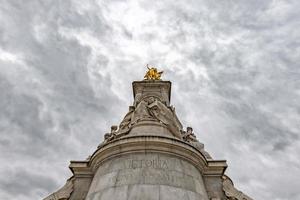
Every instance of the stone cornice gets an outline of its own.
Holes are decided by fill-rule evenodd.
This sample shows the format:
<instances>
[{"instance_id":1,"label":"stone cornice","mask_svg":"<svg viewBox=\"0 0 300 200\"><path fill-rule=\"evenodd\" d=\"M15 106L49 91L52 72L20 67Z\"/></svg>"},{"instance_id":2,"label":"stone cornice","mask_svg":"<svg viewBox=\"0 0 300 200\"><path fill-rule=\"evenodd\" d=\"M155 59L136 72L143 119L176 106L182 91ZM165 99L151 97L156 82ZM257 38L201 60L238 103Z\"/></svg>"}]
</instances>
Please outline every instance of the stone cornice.
<instances>
[{"instance_id":1,"label":"stone cornice","mask_svg":"<svg viewBox=\"0 0 300 200\"><path fill-rule=\"evenodd\" d=\"M206 159L202 153L197 149L191 145L178 139L160 136L130 136L128 137L123 137L107 143L103 146L95 151L89 160L85 161L71 161L70 168L75 176L90 176L95 173L95 172L100 165L107 160L121 155L135 153L144 153L157 152L172 155L186 160L196 166L201 173L205 176L219 176L223 175L227 165L225 160L218 160Z\"/></svg>"},{"instance_id":2,"label":"stone cornice","mask_svg":"<svg viewBox=\"0 0 300 200\"><path fill-rule=\"evenodd\" d=\"M89 161L70 161L70 163L69 167L72 172L73 173L75 177L92 177L93 175L93 174L89 166Z\"/></svg>"}]
</instances>

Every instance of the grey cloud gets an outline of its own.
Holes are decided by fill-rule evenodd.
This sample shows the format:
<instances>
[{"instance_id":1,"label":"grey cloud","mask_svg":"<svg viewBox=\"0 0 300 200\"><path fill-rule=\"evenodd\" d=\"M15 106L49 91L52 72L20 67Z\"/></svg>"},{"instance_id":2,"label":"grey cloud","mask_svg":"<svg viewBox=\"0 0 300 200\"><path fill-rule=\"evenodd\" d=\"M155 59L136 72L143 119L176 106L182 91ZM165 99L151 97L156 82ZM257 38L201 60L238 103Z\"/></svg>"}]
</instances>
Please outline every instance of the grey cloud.
<instances>
[{"instance_id":1,"label":"grey cloud","mask_svg":"<svg viewBox=\"0 0 300 200\"><path fill-rule=\"evenodd\" d=\"M146 63L152 64L165 71L164 78L172 81L172 102L184 126L193 126L198 137L214 157L228 160L229 165L228 172L237 186L255 199L297 199L298 185L294 177L300 173L299 164L293 158L299 150L300 99L299 42L299 1L244 1L236 2L202 1L177 2L171 1L158 2L140 1L134 4L129 1L90 1L81 2L68 0L64 1L36 1L32 0L25 3L18 1L3 2L0 7L0 60L0 98L0 140L1 160L9 160L10 166L6 161L0 169L0 176L7 177L7 168L12 167L10 180L1 180L0 198L14 198L17 193L24 199L41 198L52 192L68 178L68 160L83 159L90 154L102 140L103 134L109 130L110 125L119 123L132 101L131 81L142 79ZM40 175L17 169L39 161ZM14 63L1 56L2 51L11 53L19 59L19 63ZM293 167L280 178L276 176L286 170L283 163L288 163ZM28 179L32 184L25 185L23 179ZM294 186L287 186L291 182L295 182Z\"/></svg>"},{"instance_id":2,"label":"grey cloud","mask_svg":"<svg viewBox=\"0 0 300 200\"><path fill-rule=\"evenodd\" d=\"M7 179L3 181L1 181L0 186L1 189L10 195L14 193L14 197L12 196L10 197L14 198L18 197L34 195L35 192L43 191L47 191L50 187L53 191L57 186L57 185L56 181L52 178L44 175L37 174L24 170L20 169L16 169L13 171L8 171L5 173L9 174L9 179Z\"/></svg>"},{"instance_id":3,"label":"grey cloud","mask_svg":"<svg viewBox=\"0 0 300 200\"><path fill-rule=\"evenodd\" d=\"M234 119L239 120L239 125L235 126L230 132L236 135L237 139L241 137L247 140L253 140L253 144L258 148L265 145L265 144L274 146L272 149L267 149L268 152L271 152L275 150L284 150L284 147L287 147L299 139L299 135L295 132L292 131L287 127L281 124L280 120L273 117L262 112L253 106L251 106L240 104L238 108L236 105L225 104L223 110Z\"/></svg>"},{"instance_id":4,"label":"grey cloud","mask_svg":"<svg viewBox=\"0 0 300 200\"><path fill-rule=\"evenodd\" d=\"M3 133L11 133L5 136L4 140L9 142L5 143L5 144L17 151L31 155L42 155L44 152L42 147L46 145L49 141L47 139L46 134L48 130L53 126L53 122L51 118L46 116L43 120L40 117L40 111L43 106L41 101L36 97L25 94L20 94L14 90L14 89L10 82L2 77L1 80L0 86L3 91L0 96L3 102L1 102L1 111L0 118L2 122L6 122L10 126L1 125ZM3 152L7 152L6 148L1 151ZM28 136L28 138L24 138L24 136Z\"/></svg>"}]
</instances>

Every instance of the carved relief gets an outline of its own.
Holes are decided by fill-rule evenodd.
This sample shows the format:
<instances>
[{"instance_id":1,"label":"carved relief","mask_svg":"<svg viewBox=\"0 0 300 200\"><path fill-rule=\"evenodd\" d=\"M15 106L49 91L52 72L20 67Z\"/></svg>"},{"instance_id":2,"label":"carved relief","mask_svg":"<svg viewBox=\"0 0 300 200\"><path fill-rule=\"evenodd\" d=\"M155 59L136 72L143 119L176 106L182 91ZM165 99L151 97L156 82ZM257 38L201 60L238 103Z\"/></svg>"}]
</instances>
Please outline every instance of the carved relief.
<instances>
[{"instance_id":1,"label":"carved relief","mask_svg":"<svg viewBox=\"0 0 300 200\"><path fill-rule=\"evenodd\" d=\"M142 90L143 88L142 87L138 87L137 89L136 87L136 92L133 105L135 108L140 101L142 97Z\"/></svg>"},{"instance_id":2,"label":"carved relief","mask_svg":"<svg viewBox=\"0 0 300 200\"><path fill-rule=\"evenodd\" d=\"M224 191L226 196L227 196L229 200L253 200L253 199L246 195L242 192L238 190L234 187L233 183L228 176L225 175L221 178L223 178L223 191Z\"/></svg>"},{"instance_id":3,"label":"carved relief","mask_svg":"<svg viewBox=\"0 0 300 200\"><path fill-rule=\"evenodd\" d=\"M133 126L141 121L146 121L144 120L153 121L158 121L167 126L167 127L174 136L182 140L181 130L182 126L177 117L173 108L167 106L163 103L156 97L152 96L148 96L148 97L141 99L136 106L130 106L129 111L125 116L121 122L119 126L111 126L111 132L104 135L104 141L97 147L101 147L108 142L121 137L129 133L129 132Z\"/></svg>"},{"instance_id":4,"label":"carved relief","mask_svg":"<svg viewBox=\"0 0 300 200\"><path fill-rule=\"evenodd\" d=\"M73 185L74 177L70 177L72 178L69 178L64 186L56 192L52 193L52 194L42 200L68 200L70 196L73 191Z\"/></svg>"},{"instance_id":5,"label":"carved relief","mask_svg":"<svg viewBox=\"0 0 300 200\"><path fill-rule=\"evenodd\" d=\"M104 141L97 147L99 148L108 142L121 137L129 133L132 127L136 124L142 121L157 121L165 125L174 136L185 141L189 143L199 150L208 160L212 158L209 153L204 150L204 144L199 142L196 137L191 127L187 127L187 130L185 131L182 130L182 126L176 115L174 107L167 106L166 104L160 101L158 97L149 96L140 100L137 106L130 106L128 112L125 116L121 122L119 126L111 126L111 132L104 135Z\"/></svg>"},{"instance_id":6,"label":"carved relief","mask_svg":"<svg viewBox=\"0 0 300 200\"><path fill-rule=\"evenodd\" d=\"M131 121L131 125L132 125L138 122L138 121L147 120L153 119L153 117L149 111L148 105L152 103L155 100L154 97L149 97L149 98L141 100L135 109L132 115Z\"/></svg>"}]
</instances>

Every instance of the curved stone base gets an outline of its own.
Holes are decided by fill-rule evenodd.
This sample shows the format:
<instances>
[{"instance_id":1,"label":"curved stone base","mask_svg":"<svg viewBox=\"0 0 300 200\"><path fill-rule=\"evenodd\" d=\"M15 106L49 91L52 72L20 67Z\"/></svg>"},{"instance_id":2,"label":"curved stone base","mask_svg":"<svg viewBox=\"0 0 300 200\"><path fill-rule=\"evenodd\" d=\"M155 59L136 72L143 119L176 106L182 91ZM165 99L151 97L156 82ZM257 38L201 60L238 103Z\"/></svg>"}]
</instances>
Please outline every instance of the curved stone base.
<instances>
[{"instance_id":1,"label":"curved stone base","mask_svg":"<svg viewBox=\"0 0 300 200\"><path fill-rule=\"evenodd\" d=\"M114 199L121 200L198 200L207 199L198 194L194 192L183 190L179 188L176 188L168 186L146 185L129 185L124 186L109 188L99 192L96 192L86 198L86 200L116 200Z\"/></svg>"},{"instance_id":2,"label":"curved stone base","mask_svg":"<svg viewBox=\"0 0 300 200\"><path fill-rule=\"evenodd\" d=\"M86 199L89 200L110 200L114 199L123 200L132 200L136 199L151 200L186 200L208 200L208 198L201 174L193 165L188 162L174 156L160 153L139 153L124 155L108 160L100 166L95 174Z\"/></svg>"}]
</instances>

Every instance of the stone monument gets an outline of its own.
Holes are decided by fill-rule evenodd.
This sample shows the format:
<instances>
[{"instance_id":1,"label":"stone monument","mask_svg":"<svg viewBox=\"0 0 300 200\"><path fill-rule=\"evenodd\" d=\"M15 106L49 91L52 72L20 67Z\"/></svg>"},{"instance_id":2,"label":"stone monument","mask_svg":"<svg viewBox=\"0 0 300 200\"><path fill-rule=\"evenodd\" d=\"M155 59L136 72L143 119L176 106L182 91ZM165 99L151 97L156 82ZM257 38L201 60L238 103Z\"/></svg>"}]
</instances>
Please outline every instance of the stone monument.
<instances>
[{"instance_id":1,"label":"stone monument","mask_svg":"<svg viewBox=\"0 0 300 200\"><path fill-rule=\"evenodd\" d=\"M227 167L226 160L215 160L206 152L202 143L198 141L190 126L185 131L176 114L174 107L170 106L171 86L171 81L162 81L160 77L162 73L148 66L148 70L143 81L136 81L132 82L134 100L133 104L121 122L119 126L112 126L110 132L105 134L104 140L93 154L83 161L71 161L70 166L73 175L62 188L45 198L44 200L223 200L227 199L234 200L251 200L251 198L236 189L229 177L224 174Z\"/></svg>"}]
</instances>

